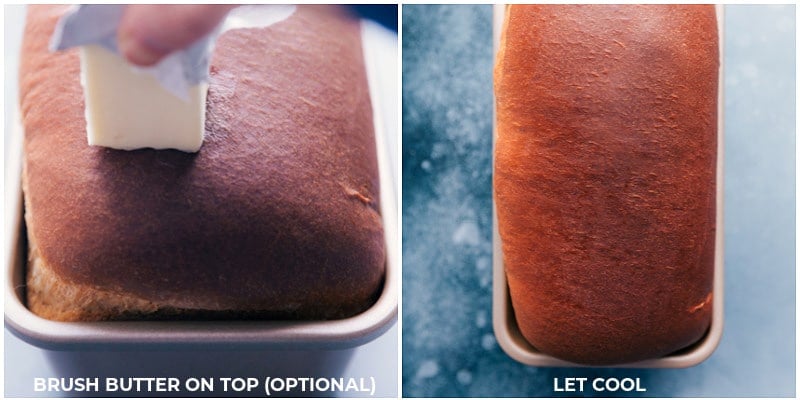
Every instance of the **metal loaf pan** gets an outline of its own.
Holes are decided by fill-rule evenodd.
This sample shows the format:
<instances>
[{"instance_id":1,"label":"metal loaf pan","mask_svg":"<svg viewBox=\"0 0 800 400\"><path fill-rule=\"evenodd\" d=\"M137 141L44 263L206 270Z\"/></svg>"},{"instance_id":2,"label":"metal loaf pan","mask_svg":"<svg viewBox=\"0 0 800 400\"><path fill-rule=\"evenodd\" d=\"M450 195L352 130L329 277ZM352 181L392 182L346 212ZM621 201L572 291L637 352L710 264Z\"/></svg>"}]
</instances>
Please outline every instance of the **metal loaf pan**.
<instances>
[{"instance_id":1,"label":"metal loaf pan","mask_svg":"<svg viewBox=\"0 0 800 400\"><path fill-rule=\"evenodd\" d=\"M723 71L720 63L719 76L717 174L715 260L713 289L714 297L711 326L705 336L692 346L663 357L628 364L608 366L618 368L685 368L699 364L711 355L718 345L722 335L724 314L723 309L724 298L723 293L724 254L723 243L723 148ZM497 224L496 211L493 207L493 325L496 338L501 347L512 358L527 365L547 367L591 367L565 361L542 353L528 343L521 333L514 315L504 270L502 248ZM505 4L496 4L494 10L494 37L495 49L498 45L503 22ZM722 60L723 7L717 4L717 14L720 39L720 59Z\"/></svg>"},{"instance_id":2,"label":"metal loaf pan","mask_svg":"<svg viewBox=\"0 0 800 400\"><path fill-rule=\"evenodd\" d=\"M6 228L8 235L5 280L5 324L14 334L34 346L54 351L97 350L151 350L155 351L180 349L227 350L235 349L288 350L308 351L349 349L373 340L391 327L397 316L400 273L396 261L399 255L397 229L396 193L393 181L385 131L381 116L378 85L380 81L376 69L380 61L374 51L370 54L367 37L369 30L362 29L367 70L371 90L381 189L381 204L387 253L385 280L381 295L375 304L365 312L347 319L318 321L126 321L102 322L58 322L40 318L25 307L25 273L27 254L26 230L20 181L21 166L22 128L18 123L10 144L5 195Z\"/></svg>"}]
</instances>

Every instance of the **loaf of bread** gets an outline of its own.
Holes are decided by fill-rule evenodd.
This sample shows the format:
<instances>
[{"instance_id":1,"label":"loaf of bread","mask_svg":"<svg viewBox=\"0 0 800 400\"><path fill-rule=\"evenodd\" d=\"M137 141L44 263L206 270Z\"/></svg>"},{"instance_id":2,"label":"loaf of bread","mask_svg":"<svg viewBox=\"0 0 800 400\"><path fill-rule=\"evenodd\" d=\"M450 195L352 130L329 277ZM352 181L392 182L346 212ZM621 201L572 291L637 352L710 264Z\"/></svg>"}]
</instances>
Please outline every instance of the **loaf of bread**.
<instances>
[{"instance_id":1,"label":"loaf of bread","mask_svg":"<svg viewBox=\"0 0 800 400\"><path fill-rule=\"evenodd\" d=\"M515 318L523 336L537 350L564 360L591 365L619 364L664 356L691 345L703 337L710 325L715 245L717 117L719 59L718 32L714 6L699 5L508 5L495 70L497 124L494 188L503 259Z\"/></svg>"},{"instance_id":2,"label":"loaf of bread","mask_svg":"<svg viewBox=\"0 0 800 400\"><path fill-rule=\"evenodd\" d=\"M27 275L27 304L33 312L48 319L70 321L154 318L236 318L325 319L349 317L369 308L379 296L383 284L385 256L373 120L358 23L331 7L300 6L290 18L269 27L228 30L218 39L211 62L204 147L195 155L172 150L121 151L87 145L78 51L51 53L46 47L64 6L29 6L20 67L21 108L24 130L24 181L25 215L30 253Z\"/></svg>"}]
</instances>

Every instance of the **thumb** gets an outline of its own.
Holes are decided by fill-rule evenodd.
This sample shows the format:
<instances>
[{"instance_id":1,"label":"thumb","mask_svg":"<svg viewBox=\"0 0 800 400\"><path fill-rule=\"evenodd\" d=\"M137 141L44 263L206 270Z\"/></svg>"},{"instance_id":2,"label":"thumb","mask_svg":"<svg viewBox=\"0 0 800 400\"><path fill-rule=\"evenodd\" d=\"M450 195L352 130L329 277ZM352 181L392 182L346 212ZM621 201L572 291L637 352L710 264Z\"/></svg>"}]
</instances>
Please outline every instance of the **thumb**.
<instances>
[{"instance_id":1,"label":"thumb","mask_svg":"<svg viewBox=\"0 0 800 400\"><path fill-rule=\"evenodd\" d=\"M118 29L118 45L121 53L131 63L143 66L147 66L155 64L171 52L185 48L212 31L235 5L127 5Z\"/></svg>"}]
</instances>

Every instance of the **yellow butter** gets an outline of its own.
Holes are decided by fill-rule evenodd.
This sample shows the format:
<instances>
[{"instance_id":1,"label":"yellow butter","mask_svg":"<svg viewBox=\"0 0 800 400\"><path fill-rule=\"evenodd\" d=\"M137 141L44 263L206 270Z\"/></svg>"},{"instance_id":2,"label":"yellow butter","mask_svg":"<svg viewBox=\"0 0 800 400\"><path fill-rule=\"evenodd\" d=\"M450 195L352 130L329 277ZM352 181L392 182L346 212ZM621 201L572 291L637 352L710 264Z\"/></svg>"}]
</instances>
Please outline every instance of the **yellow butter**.
<instances>
[{"instance_id":1,"label":"yellow butter","mask_svg":"<svg viewBox=\"0 0 800 400\"><path fill-rule=\"evenodd\" d=\"M81 77L84 90L88 144L126 150L142 148L175 149L187 152L197 152L202 145L204 134L206 99L208 83L201 83L190 87L187 99L182 99L166 90L153 76L131 67L123 58L97 45L81 46Z\"/></svg>"}]
</instances>

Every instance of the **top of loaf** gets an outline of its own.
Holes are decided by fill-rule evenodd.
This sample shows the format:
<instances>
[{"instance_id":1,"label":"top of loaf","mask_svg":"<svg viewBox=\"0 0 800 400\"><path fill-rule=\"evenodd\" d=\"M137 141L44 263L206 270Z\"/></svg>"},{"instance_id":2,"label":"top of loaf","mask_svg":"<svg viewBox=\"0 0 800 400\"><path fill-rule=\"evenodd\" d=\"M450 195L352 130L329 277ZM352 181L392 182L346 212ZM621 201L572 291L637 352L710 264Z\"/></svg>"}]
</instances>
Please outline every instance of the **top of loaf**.
<instances>
[{"instance_id":1,"label":"top of loaf","mask_svg":"<svg viewBox=\"0 0 800 400\"><path fill-rule=\"evenodd\" d=\"M719 56L717 24L714 5L515 5L508 8L495 73L497 124L494 179L498 229L502 241L503 259L516 320L524 337L539 351L569 361L590 364L616 364L663 356L695 343L706 332L712 316L715 243Z\"/></svg>"},{"instance_id":2,"label":"top of loaf","mask_svg":"<svg viewBox=\"0 0 800 400\"><path fill-rule=\"evenodd\" d=\"M29 236L37 245L40 257L60 276L75 283L113 290L180 308L215 310L264 310L296 316L329 317L352 315L370 306L381 287L385 260L372 115L357 22L327 7L299 7L291 18L266 28L239 29L226 32L219 39L212 57L204 148L194 155L171 150L120 151L86 145L79 60L76 51L48 53L47 42L64 7L30 6L20 68L21 105L25 134L25 188Z\"/></svg>"}]
</instances>

